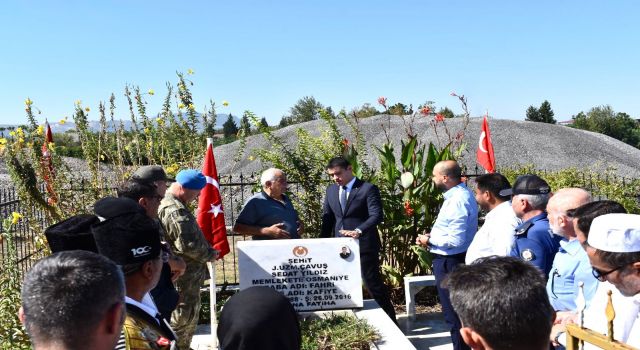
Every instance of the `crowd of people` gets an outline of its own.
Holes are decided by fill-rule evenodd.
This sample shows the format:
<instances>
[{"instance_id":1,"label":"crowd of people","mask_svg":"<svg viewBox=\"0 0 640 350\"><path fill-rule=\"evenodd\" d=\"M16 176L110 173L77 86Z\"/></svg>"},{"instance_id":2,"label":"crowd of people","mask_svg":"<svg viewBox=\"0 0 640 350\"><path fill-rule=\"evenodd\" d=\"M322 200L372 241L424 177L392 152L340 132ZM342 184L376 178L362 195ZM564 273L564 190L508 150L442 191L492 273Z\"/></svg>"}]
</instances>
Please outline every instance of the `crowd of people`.
<instances>
[{"instance_id":1,"label":"crowd of people","mask_svg":"<svg viewBox=\"0 0 640 350\"><path fill-rule=\"evenodd\" d=\"M623 206L611 200L594 201L586 190L577 188L552 189L539 175L520 175L512 186L502 174L485 174L473 179L474 191L470 190L456 161L441 161L434 166L432 182L443 193L444 201L431 231L418 235L415 242L431 252L437 291L454 349L545 349L562 346L566 324L581 322L579 313L584 312L584 325L600 333L607 333L604 310L610 290L617 316L613 323L616 339L640 348L640 215L627 214ZM94 213L74 216L47 228L45 234L53 254L37 262L27 274L23 283L20 317L36 349L189 349L200 312L200 289L207 275L206 263L215 260L219 253L206 241L189 206L208 182L198 170L184 169L171 180L160 166L143 166L117 188L117 197L105 197L94 204ZM359 241L362 280L367 290L395 324L396 314L380 272L380 238L376 227L383 219L381 196L377 186L356 177L347 159L338 156L327 163L326 172L334 183L327 188L324 200L320 237L351 237ZM237 294L224 305L217 331L221 349L299 349L301 339L297 316L288 300L270 288L252 287ZM301 238L305 227L287 195L287 176L281 169L266 169L261 176L262 190L246 201L232 229L256 240ZM478 229L479 209L485 213L483 225Z\"/></svg>"}]
</instances>

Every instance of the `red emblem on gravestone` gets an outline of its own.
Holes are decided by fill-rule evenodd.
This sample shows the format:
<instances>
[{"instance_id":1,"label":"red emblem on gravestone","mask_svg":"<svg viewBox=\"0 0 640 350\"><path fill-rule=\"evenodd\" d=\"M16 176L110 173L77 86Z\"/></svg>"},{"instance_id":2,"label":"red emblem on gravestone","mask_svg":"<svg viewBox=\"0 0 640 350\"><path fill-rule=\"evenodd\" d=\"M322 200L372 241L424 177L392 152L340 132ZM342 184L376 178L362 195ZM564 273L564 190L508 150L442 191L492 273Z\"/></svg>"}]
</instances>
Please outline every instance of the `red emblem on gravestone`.
<instances>
[{"instance_id":1,"label":"red emblem on gravestone","mask_svg":"<svg viewBox=\"0 0 640 350\"><path fill-rule=\"evenodd\" d=\"M292 253L297 257L303 257L307 255L308 254L308 250L306 247L302 246L296 246L295 248L294 246Z\"/></svg>"}]
</instances>

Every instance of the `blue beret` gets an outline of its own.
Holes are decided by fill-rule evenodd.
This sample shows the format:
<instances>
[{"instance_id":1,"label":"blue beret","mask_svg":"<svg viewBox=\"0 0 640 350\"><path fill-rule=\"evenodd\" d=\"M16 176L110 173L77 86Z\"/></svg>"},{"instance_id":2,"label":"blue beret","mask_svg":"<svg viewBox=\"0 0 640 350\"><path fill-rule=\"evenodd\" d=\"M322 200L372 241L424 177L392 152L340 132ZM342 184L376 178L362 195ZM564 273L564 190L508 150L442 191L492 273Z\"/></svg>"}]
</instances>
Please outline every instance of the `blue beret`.
<instances>
[{"instance_id":1,"label":"blue beret","mask_svg":"<svg viewBox=\"0 0 640 350\"><path fill-rule=\"evenodd\" d=\"M206 179L204 175L200 172L196 170L192 169L182 170L176 175L176 180L179 184L185 188L195 190L200 190L205 187L206 183Z\"/></svg>"}]
</instances>

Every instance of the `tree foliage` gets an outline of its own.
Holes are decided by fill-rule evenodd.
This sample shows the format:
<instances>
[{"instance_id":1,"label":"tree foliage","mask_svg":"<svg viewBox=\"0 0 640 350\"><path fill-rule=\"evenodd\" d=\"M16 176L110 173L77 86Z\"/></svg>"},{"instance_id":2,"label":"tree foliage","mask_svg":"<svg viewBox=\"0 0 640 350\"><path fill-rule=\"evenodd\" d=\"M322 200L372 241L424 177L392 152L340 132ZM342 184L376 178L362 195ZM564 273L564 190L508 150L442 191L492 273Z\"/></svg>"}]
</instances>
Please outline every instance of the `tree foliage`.
<instances>
[{"instance_id":1,"label":"tree foliage","mask_svg":"<svg viewBox=\"0 0 640 350\"><path fill-rule=\"evenodd\" d=\"M581 112L576 115L572 116L574 122L573 127L580 129L601 133L614 138L640 149L640 124L624 112L615 112L610 105L592 107L587 113Z\"/></svg>"},{"instance_id":2,"label":"tree foliage","mask_svg":"<svg viewBox=\"0 0 640 350\"><path fill-rule=\"evenodd\" d=\"M444 107L439 110L438 113L446 118L454 118L455 116L454 112L450 109L448 107Z\"/></svg>"},{"instance_id":3,"label":"tree foliage","mask_svg":"<svg viewBox=\"0 0 640 350\"><path fill-rule=\"evenodd\" d=\"M554 117L554 113L549 102L546 100L544 100L539 108L535 108L533 105L529 107L526 112L526 121L540 122L552 124L558 123Z\"/></svg>"},{"instance_id":4,"label":"tree foliage","mask_svg":"<svg viewBox=\"0 0 640 350\"><path fill-rule=\"evenodd\" d=\"M289 125L296 124L319 119L320 115L320 110L325 110L328 114L333 116L333 112L329 109L325 109L323 105L312 96L305 96L298 100L296 104L290 108L289 115L282 118L280 125L282 127Z\"/></svg>"},{"instance_id":5,"label":"tree foliage","mask_svg":"<svg viewBox=\"0 0 640 350\"><path fill-rule=\"evenodd\" d=\"M234 117L230 114L229 114L227 119L223 125L223 134L225 138L229 138L233 137L238 134L239 129L233 118Z\"/></svg>"}]
</instances>

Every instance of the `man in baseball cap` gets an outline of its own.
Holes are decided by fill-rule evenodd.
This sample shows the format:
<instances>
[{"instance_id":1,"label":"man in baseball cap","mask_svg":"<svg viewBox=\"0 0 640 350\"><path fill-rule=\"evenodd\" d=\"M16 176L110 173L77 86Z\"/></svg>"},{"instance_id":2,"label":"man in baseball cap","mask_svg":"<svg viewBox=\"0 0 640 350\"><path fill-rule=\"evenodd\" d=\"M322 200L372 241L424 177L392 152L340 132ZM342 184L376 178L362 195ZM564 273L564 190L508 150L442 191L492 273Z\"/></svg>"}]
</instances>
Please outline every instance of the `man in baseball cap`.
<instances>
[{"instance_id":1,"label":"man in baseball cap","mask_svg":"<svg viewBox=\"0 0 640 350\"><path fill-rule=\"evenodd\" d=\"M175 181L174 179L167 177L166 173L162 167L158 165L147 165L139 168L134 172L129 180L153 185L157 188L158 195L164 197L165 193L167 189L167 182L171 182Z\"/></svg>"},{"instance_id":2,"label":"man in baseball cap","mask_svg":"<svg viewBox=\"0 0 640 350\"><path fill-rule=\"evenodd\" d=\"M205 238L197 223L196 218L188 207L188 204L196 199L206 184L206 177L200 172L193 169L186 169L179 172L176 177L176 181L169 188L164 198L161 202L158 214L168 241L174 254L182 258L186 264L186 272L176 280L175 285L181 297L180 301L176 309L172 314L171 323L179 338L178 346L182 349L188 349L196 327L200 306L200 289L207 275L206 262L215 260L218 253Z\"/></svg>"},{"instance_id":3,"label":"man in baseball cap","mask_svg":"<svg viewBox=\"0 0 640 350\"><path fill-rule=\"evenodd\" d=\"M558 251L562 237L550 233L549 221L545 210L551 194L550 186L541 178L535 175L528 174L519 176L511 189L505 189L498 193L503 196L512 195L512 207L516 215L522 222L515 230L516 237L514 245L510 255L531 263L537 267L547 276L551 269L554 257Z\"/></svg>"}]
</instances>

